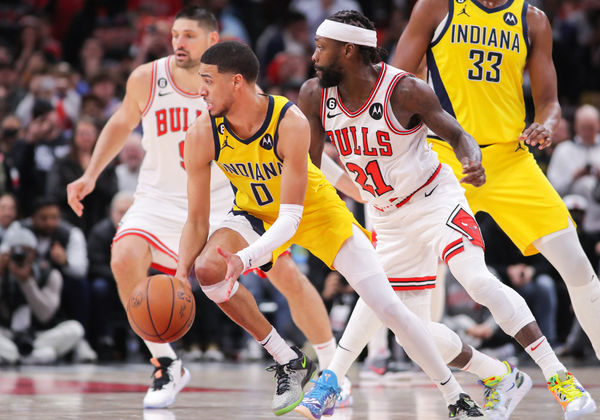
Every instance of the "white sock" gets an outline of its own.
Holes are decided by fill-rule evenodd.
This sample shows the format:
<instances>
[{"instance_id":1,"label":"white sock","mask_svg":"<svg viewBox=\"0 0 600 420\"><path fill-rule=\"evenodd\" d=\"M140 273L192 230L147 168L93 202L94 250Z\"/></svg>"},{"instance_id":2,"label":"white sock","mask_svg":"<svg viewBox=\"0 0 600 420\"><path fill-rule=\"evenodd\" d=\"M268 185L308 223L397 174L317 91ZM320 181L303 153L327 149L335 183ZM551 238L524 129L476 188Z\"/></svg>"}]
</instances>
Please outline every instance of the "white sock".
<instances>
[{"instance_id":1,"label":"white sock","mask_svg":"<svg viewBox=\"0 0 600 420\"><path fill-rule=\"evenodd\" d=\"M493 376L500 377L508 372L506 365L498 360L487 355L471 347L472 349L472 358L461 370L474 374L482 380L489 378Z\"/></svg>"},{"instance_id":2,"label":"white sock","mask_svg":"<svg viewBox=\"0 0 600 420\"><path fill-rule=\"evenodd\" d=\"M323 343L317 344L313 344L313 346L318 358L320 370L324 370L328 368L334 356L336 348L336 342L335 338L331 338L329 341Z\"/></svg>"},{"instance_id":3,"label":"white sock","mask_svg":"<svg viewBox=\"0 0 600 420\"><path fill-rule=\"evenodd\" d=\"M559 361L544 335L537 340L529 345L525 348L526 352L530 355L537 365L542 369L545 379L548 379L559 371L562 370L566 370L565 366Z\"/></svg>"},{"instance_id":4,"label":"white sock","mask_svg":"<svg viewBox=\"0 0 600 420\"><path fill-rule=\"evenodd\" d=\"M264 347L277 363L282 365L287 363L292 360L298 357L296 353L285 342L275 329L274 327L269 334L262 340L259 341L259 344Z\"/></svg>"},{"instance_id":5,"label":"white sock","mask_svg":"<svg viewBox=\"0 0 600 420\"><path fill-rule=\"evenodd\" d=\"M177 359L177 356L170 344L166 343L157 343L144 340L144 342L149 350L153 358L167 357L173 359Z\"/></svg>"},{"instance_id":6,"label":"white sock","mask_svg":"<svg viewBox=\"0 0 600 420\"><path fill-rule=\"evenodd\" d=\"M447 405L455 404L459 397L459 396L463 391L460 385L452 374L444 381L442 382L435 382L446 401Z\"/></svg>"}]
</instances>

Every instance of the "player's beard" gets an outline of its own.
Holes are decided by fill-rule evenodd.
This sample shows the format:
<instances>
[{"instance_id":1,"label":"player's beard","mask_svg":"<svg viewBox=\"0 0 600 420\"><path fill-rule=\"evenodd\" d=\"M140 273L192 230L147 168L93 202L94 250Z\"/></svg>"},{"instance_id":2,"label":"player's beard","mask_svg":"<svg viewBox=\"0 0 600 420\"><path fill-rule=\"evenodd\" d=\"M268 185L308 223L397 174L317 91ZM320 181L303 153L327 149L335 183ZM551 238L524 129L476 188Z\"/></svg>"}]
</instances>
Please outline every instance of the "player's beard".
<instances>
[{"instance_id":1,"label":"player's beard","mask_svg":"<svg viewBox=\"0 0 600 420\"><path fill-rule=\"evenodd\" d=\"M181 60L176 57L175 62L176 66L180 68L187 69L198 67L200 65L201 61L200 59L192 59L188 52L188 55L182 60Z\"/></svg>"},{"instance_id":2,"label":"player's beard","mask_svg":"<svg viewBox=\"0 0 600 420\"><path fill-rule=\"evenodd\" d=\"M327 88L339 85L341 82L344 74L333 66L327 67L315 66L315 69L321 71L321 77L319 77L319 85L323 88Z\"/></svg>"}]
</instances>

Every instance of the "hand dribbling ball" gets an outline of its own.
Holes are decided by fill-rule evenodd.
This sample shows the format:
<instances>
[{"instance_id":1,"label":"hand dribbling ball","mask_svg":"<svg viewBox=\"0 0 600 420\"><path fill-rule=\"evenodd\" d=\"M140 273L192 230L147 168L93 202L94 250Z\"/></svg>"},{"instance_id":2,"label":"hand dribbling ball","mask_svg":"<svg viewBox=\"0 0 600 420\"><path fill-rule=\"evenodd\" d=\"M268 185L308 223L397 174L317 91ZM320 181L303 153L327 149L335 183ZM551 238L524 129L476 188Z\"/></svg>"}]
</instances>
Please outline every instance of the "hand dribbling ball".
<instances>
[{"instance_id":1,"label":"hand dribbling ball","mask_svg":"<svg viewBox=\"0 0 600 420\"><path fill-rule=\"evenodd\" d=\"M195 315L195 301L191 289L168 275L161 274L148 277L146 281L137 285L130 296L127 305L127 315L130 324L135 333L145 340L158 343L167 343L175 341L185 335L193 323Z\"/></svg>"}]
</instances>

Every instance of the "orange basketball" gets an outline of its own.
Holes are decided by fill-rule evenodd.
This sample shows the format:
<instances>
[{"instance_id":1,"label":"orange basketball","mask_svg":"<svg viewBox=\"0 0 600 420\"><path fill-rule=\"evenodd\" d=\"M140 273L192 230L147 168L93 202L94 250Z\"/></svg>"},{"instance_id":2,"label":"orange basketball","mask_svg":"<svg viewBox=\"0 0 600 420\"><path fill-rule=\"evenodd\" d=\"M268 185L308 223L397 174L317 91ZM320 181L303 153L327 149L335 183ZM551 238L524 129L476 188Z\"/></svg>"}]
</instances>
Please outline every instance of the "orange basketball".
<instances>
[{"instance_id":1,"label":"orange basketball","mask_svg":"<svg viewBox=\"0 0 600 420\"><path fill-rule=\"evenodd\" d=\"M159 274L147 278L146 282L139 283L131 294L127 304L127 315L132 329L142 338L151 342L164 343L172 342L177 340L187 333L193 323L195 315L195 300L190 288L183 285L168 275Z\"/></svg>"}]
</instances>

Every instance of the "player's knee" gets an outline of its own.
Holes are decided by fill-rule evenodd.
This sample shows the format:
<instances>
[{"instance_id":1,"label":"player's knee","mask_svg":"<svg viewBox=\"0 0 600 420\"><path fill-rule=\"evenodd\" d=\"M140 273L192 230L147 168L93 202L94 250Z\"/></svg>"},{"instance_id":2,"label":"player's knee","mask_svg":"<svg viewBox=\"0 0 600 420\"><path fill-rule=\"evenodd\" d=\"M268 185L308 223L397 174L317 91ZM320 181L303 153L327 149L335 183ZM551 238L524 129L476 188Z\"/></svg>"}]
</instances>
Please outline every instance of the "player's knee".
<instances>
[{"instance_id":1,"label":"player's knee","mask_svg":"<svg viewBox=\"0 0 600 420\"><path fill-rule=\"evenodd\" d=\"M270 281L285 295L287 291L296 291L303 287L308 280L299 270L295 263L289 255L283 255L277 259L272 269L266 273Z\"/></svg>"},{"instance_id":2,"label":"player's knee","mask_svg":"<svg viewBox=\"0 0 600 420\"><path fill-rule=\"evenodd\" d=\"M213 285L217 283L222 280L225 276L222 266L208 259L202 258L195 262L194 270L196 278L201 286Z\"/></svg>"},{"instance_id":3,"label":"player's knee","mask_svg":"<svg viewBox=\"0 0 600 420\"><path fill-rule=\"evenodd\" d=\"M446 326L440 323L430 322L428 326L435 343L445 363L448 363L455 359L462 351L462 343L459 336L453 331Z\"/></svg>"},{"instance_id":4,"label":"player's knee","mask_svg":"<svg viewBox=\"0 0 600 420\"><path fill-rule=\"evenodd\" d=\"M201 285L202 290L208 298L218 304L225 302L229 299L234 296L240 286L238 281L235 282L229 295L229 297L227 293L229 286L228 282L225 279L215 284L209 285Z\"/></svg>"},{"instance_id":5,"label":"player's knee","mask_svg":"<svg viewBox=\"0 0 600 420\"><path fill-rule=\"evenodd\" d=\"M111 268L115 278L117 279L123 276L128 271L131 266L131 260L126 253L120 252L113 252L111 255L111 260L110 262Z\"/></svg>"}]
</instances>

